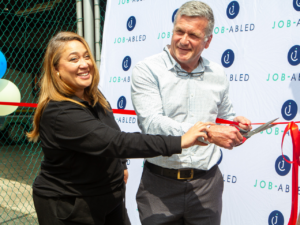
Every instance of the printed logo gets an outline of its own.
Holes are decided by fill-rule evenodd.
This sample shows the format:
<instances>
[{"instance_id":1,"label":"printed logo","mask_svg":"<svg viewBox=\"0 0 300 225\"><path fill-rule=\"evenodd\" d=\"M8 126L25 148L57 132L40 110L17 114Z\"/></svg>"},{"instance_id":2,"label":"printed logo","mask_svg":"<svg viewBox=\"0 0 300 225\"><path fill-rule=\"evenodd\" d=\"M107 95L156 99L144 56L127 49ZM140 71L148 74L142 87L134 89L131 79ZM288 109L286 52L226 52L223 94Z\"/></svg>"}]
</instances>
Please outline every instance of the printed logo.
<instances>
[{"instance_id":1,"label":"printed logo","mask_svg":"<svg viewBox=\"0 0 300 225\"><path fill-rule=\"evenodd\" d=\"M219 161L217 163L219 166L222 161L223 155L223 154L221 149L220 148L221 155Z\"/></svg>"},{"instance_id":2,"label":"printed logo","mask_svg":"<svg viewBox=\"0 0 300 225\"><path fill-rule=\"evenodd\" d=\"M146 0L119 0L119 1L118 5L122 5L132 3L137 3L145 1Z\"/></svg>"},{"instance_id":3,"label":"printed logo","mask_svg":"<svg viewBox=\"0 0 300 225\"><path fill-rule=\"evenodd\" d=\"M256 179L253 187L268 190L273 190L278 192L279 193L290 193L291 188L290 184L287 184L279 183L279 180L275 181L271 181L267 178L265 179ZM290 171L291 167L291 165L285 161L282 155L281 155L276 159L275 164L275 171L276 171L278 175L283 176L287 175ZM269 224L279 225L283 225L283 218L281 213L277 211L273 211L269 218ZM283 156L289 161L290 161L289 157L285 155ZM300 196L300 186L298 189L298 193Z\"/></svg>"},{"instance_id":4,"label":"printed logo","mask_svg":"<svg viewBox=\"0 0 300 225\"><path fill-rule=\"evenodd\" d=\"M289 121L295 118L296 114L297 114L298 108L296 102L292 100L289 100L285 102L282 107L281 112L282 115L284 119Z\"/></svg>"},{"instance_id":5,"label":"printed logo","mask_svg":"<svg viewBox=\"0 0 300 225\"><path fill-rule=\"evenodd\" d=\"M227 15L229 19L233 19L238 15L240 7L238 2L237 1L233 1L230 3L229 4L227 8Z\"/></svg>"},{"instance_id":6,"label":"printed logo","mask_svg":"<svg viewBox=\"0 0 300 225\"><path fill-rule=\"evenodd\" d=\"M173 14L172 17L172 23L174 23L176 12L177 14L178 9L176 9Z\"/></svg>"},{"instance_id":7,"label":"printed logo","mask_svg":"<svg viewBox=\"0 0 300 225\"><path fill-rule=\"evenodd\" d=\"M246 21L245 22L247 23L242 24L238 24L234 23L233 25L232 22L229 26L228 22L226 25L217 24L215 25L213 33L216 34L223 34L232 33L232 34L244 32L251 32L255 30L255 25L254 23L250 23ZM240 8L239 4L237 1L234 1L230 2L226 10L227 17L230 19L234 19L239 14Z\"/></svg>"},{"instance_id":8,"label":"printed logo","mask_svg":"<svg viewBox=\"0 0 300 225\"><path fill-rule=\"evenodd\" d=\"M281 28L279 29L285 28L298 27L299 24L300 26L300 18L298 21L294 21L289 19L285 22L284 20L274 21L272 29L274 29Z\"/></svg>"},{"instance_id":9,"label":"printed logo","mask_svg":"<svg viewBox=\"0 0 300 225\"><path fill-rule=\"evenodd\" d=\"M300 81L300 73L295 73L291 74L290 72L290 74L286 73L278 73L270 74L269 72L267 80L266 78L266 81L289 81L293 82L296 81Z\"/></svg>"},{"instance_id":10,"label":"printed logo","mask_svg":"<svg viewBox=\"0 0 300 225\"><path fill-rule=\"evenodd\" d=\"M140 34L136 34L138 33L134 32L131 34L132 35L127 37L123 36L115 37L114 44L129 43L137 43L142 41L146 41L146 35ZM136 18L134 16L130 16L126 24L128 31L132 31L135 28L136 24Z\"/></svg>"},{"instance_id":11,"label":"printed logo","mask_svg":"<svg viewBox=\"0 0 300 225\"><path fill-rule=\"evenodd\" d=\"M130 82L130 78L132 77L128 76L123 77L117 76L119 77L113 76L115 77L110 77L110 78L109 82L112 83L122 83L120 82L125 83L123 82L128 83Z\"/></svg>"},{"instance_id":12,"label":"printed logo","mask_svg":"<svg viewBox=\"0 0 300 225\"><path fill-rule=\"evenodd\" d=\"M133 16L132 16L128 19L127 24L127 28L130 32L131 31L135 28L136 22L136 18Z\"/></svg>"},{"instance_id":13,"label":"printed logo","mask_svg":"<svg viewBox=\"0 0 300 225\"><path fill-rule=\"evenodd\" d=\"M291 164L290 164L284 160L283 156L281 155L277 158L277 159L275 163L275 169L278 174L278 175L283 176L287 175L289 172L291 168ZM289 157L285 155L284 156L288 161L290 161Z\"/></svg>"},{"instance_id":14,"label":"printed logo","mask_svg":"<svg viewBox=\"0 0 300 225\"><path fill-rule=\"evenodd\" d=\"M119 123L128 124L135 124L136 122L136 116L130 117L132 116L115 116L115 120Z\"/></svg>"},{"instance_id":15,"label":"printed logo","mask_svg":"<svg viewBox=\"0 0 300 225\"><path fill-rule=\"evenodd\" d=\"M130 159L127 159L127 163L125 164L130 165Z\"/></svg>"},{"instance_id":16,"label":"printed logo","mask_svg":"<svg viewBox=\"0 0 300 225\"><path fill-rule=\"evenodd\" d=\"M280 211L276 210L274 211L269 215L268 222L269 225L284 225L284 219L283 215Z\"/></svg>"},{"instance_id":17,"label":"printed logo","mask_svg":"<svg viewBox=\"0 0 300 225\"><path fill-rule=\"evenodd\" d=\"M295 66L299 64L300 64L300 46L298 45L293 46L289 51L288 54L288 61L291 65Z\"/></svg>"},{"instance_id":18,"label":"printed logo","mask_svg":"<svg viewBox=\"0 0 300 225\"><path fill-rule=\"evenodd\" d=\"M128 71L130 69L131 65L131 58L128 56L127 56L123 59L122 66L122 67L124 71Z\"/></svg>"},{"instance_id":19,"label":"printed logo","mask_svg":"<svg viewBox=\"0 0 300 225\"><path fill-rule=\"evenodd\" d=\"M300 0L293 0L293 4L294 8L296 11L300 11Z\"/></svg>"},{"instance_id":20,"label":"printed logo","mask_svg":"<svg viewBox=\"0 0 300 225\"><path fill-rule=\"evenodd\" d=\"M126 105L126 98L123 96L121 96L118 100L117 104L117 108L120 109L125 109Z\"/></svg>"},{"instance_id":21,"label":"printed logo","mask_svg":"<svg viewBox=\"0 0 300 225\"><path fill-rule=\"evenodd\" d=\"M227 49L223 54L221 60L223 66L227 68L231 66L233 64L234 60L234 53L231 49Z\"/></svg>"}]
</instances>

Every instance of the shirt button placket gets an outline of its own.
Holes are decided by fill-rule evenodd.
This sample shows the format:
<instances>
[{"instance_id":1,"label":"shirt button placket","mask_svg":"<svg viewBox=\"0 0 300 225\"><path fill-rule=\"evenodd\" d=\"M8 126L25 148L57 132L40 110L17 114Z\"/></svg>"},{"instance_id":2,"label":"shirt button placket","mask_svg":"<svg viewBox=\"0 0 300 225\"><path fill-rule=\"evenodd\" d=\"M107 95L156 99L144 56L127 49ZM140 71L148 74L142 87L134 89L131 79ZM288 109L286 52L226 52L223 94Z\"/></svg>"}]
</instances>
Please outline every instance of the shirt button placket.
<instances>
[{"instance_id":1,"label":"shirt button placket","mask_svg":"<svg viewBox=\"0 0 300 225\"><path fill-rule=\"evenodd\" d=\"M190 93L190 105L189 109L190 115L192 117L196 116L194 114L195 101L194 86L194 81L195 83L194 79L192 79L191 75L190 77L189 87Z\"/></svg>"},{"instance_id":2,"label":"shirt button placket","mask_svg":"<svg viewBox=\"0 0 300 225\"><path fill-rule=\"evenodd\" d=\"M194 95L192 92L191 96L191 100L190 103L191 101L191 106L195 105L194 104ZM191 117L194 117L193 111L193 107L191 107L190 111L191 109Z\"/></svg>"},{"instance_id":3,"label":"shirt button placket","mask_svg":"<svg viewBox=\"0 0 300 225\"><path fill-rule=\"evenodd\" d=\"M191 110L191 117L194 117L194 112L193 114L194 108L194 95L192 92L191 97L191 107L192 105Z\"/></svg>"}]
</instances>

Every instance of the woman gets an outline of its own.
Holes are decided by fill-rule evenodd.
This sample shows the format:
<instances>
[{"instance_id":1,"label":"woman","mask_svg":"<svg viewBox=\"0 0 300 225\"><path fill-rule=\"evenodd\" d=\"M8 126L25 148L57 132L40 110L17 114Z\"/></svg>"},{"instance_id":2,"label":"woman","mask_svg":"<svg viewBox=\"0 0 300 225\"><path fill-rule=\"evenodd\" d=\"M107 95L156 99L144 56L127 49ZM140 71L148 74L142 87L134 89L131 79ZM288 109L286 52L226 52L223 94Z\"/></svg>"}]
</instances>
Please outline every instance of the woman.
<instances>
[{"instance_id":1,"label":"woman","mask_svg":"<svg viewBox=\"0 0 300 225\"><path fill-rule=\"evenodd\" d=\"M121 132L114 118L109 104L98 89L99 73L86 41L77 34L69 32L60 32L51 39L47 48L44 61L44 73L41 84L41 92L38 106L34 118L34 130L27 135L31 141L36 141L40 137L42 149L44 153L44 160L41 164L41 172L33 182L33 198L40 225L73 224L111 224L115 225L130 224L123 206L124 186L121 158L135 158L152 157L160 155L168 156L181 153L182 149L201 143L197 141L198 136L206 138L205 132L207 124L198 123L181 137L145 135L138 133L127 133Z\"/></svg>"}]
</instances>

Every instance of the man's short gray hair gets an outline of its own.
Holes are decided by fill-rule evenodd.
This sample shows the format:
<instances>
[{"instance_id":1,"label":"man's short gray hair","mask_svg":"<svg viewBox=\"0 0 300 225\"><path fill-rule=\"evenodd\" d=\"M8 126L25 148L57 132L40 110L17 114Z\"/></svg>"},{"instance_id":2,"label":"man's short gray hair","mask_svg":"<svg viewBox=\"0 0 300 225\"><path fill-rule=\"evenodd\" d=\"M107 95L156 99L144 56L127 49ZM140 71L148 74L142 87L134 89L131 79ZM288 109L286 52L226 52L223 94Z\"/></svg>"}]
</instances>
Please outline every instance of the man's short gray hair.
<instances>
[{"instance_id":1,"label":"man's short gray hair","mask_svg":"<svg viewBox=\"0 0 300 225\"><path fill-rule=\"evenodd\" d=\"M205 18L208 20L208 24L205 32L206 38L210 36L212 34L214 26L214 17L212 9L206 4L202 2L198 1L190 1L185 3L178 9L174 21L174 26L175 26L178 16L182 16L182 15L194 17L200 17Z\"/></svg>"}]
</instances>

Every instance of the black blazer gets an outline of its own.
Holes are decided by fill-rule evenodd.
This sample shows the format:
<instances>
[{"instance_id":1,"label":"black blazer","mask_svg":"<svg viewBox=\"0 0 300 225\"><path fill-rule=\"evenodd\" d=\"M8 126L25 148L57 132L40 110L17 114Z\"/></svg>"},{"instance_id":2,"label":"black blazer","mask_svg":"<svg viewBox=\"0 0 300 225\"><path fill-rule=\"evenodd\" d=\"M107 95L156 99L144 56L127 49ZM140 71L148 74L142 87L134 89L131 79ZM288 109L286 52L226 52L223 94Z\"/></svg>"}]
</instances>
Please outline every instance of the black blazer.
<instances>
[{"instance_id":1,"label":"black blazer","mask_svg":"<svg viewBox=\"0 0 300 225\"><path fill-rule=\"evenodd\" d=\"M71 99L73 99L85 105L86 107L67 101L60 102L50 101L43 111L40 123L40 134L41 144L44 155L44 160L41 164L41 172L37 177L33 185L33 190L35 194L47 197L72 196L89 196L100 195L112 192L122 187L124 174L122 165L121 158L142 158L160 156L158 155L168 156L181 153L181 137L166 136L158 135L157 136L138 133L129 133L121 132L119 127L115 120L112 112L105 112L98 102L93 108L86 102L75 96Z\"/></svg>"}]
</instances>

